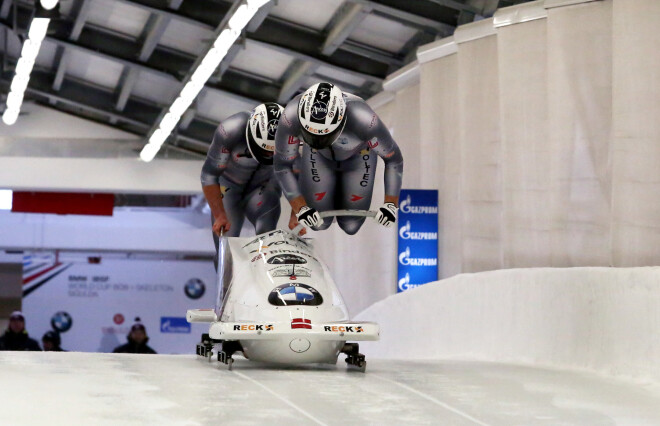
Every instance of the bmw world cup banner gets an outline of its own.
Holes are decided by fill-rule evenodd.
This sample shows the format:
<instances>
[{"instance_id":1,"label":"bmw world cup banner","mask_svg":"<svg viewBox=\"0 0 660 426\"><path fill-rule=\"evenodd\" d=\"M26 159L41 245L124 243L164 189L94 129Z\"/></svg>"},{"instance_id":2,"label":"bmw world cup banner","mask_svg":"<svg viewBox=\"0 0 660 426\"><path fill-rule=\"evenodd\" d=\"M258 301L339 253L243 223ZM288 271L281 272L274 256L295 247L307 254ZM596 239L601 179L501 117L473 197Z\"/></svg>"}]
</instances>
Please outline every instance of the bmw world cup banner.
<instances>
[{"instance_id":1,"label":"bmw world cup banner","mask_svg":"<svg viewBox=\"0 0 660 426\"><path fill-rule=\"evenodd\" d=\"M438 190L409 190L401 189L398 220L398 293L438 279Z\"/></svg>"}]
</instances>

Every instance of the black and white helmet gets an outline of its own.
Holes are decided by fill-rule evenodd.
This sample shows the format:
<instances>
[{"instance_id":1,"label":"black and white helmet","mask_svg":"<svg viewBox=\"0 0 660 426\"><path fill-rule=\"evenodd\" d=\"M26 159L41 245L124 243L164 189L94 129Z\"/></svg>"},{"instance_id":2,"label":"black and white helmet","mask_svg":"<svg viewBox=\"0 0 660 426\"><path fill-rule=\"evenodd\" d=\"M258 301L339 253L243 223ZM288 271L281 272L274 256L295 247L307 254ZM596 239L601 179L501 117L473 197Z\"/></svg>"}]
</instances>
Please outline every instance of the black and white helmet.
<instances>
[{"instance_id":1,"label":"black and white helmet","mask_svg":"<svg viewBox=\"0 0 660 426\"><path fill-rule=\"evenodd\" d=\"M264 165L272 165L275 148L275 134L277 130L280 117L284 108L276 103L269 103L257 105L252 112L246 126L246 137L248 144L248 148L253 157L260 163Z\"/></svg>"},{"instance_id":2,"label":"black and white helmet","mask_svg":"<svg viewBox=\"0 0 660 426\"><path fill-rule=\"evenodd\" d=\"M315 149L321 149L329 147L337 138L341 133L344 127L346 120L346 103L342 91L331 83L322 82L312 86L302 94L298 108L298 117L302 127L302 135L305 142L311 147Z\"/></svg>"}]
</instances>

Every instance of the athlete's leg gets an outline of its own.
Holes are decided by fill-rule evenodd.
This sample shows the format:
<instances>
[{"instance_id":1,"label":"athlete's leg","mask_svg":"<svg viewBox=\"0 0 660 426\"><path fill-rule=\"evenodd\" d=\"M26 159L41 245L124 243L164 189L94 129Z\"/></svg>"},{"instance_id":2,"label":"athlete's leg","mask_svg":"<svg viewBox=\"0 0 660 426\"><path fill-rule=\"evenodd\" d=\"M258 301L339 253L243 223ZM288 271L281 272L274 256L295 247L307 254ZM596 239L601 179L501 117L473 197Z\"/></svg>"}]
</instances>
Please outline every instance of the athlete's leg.
<instances>
[{"instance_id":1,"label":"athlete's leg","mask_svg":"<svg viewBox=\"0 0 660 426\"><path fill-rule=\"evenodd\" d=\"M246 197L245 211L248 219L255 227L256 235L274 230L277 226L281 211L281 207L280 200L281 192L275 180L271 179L270 181L252 190Z\"/></svg>"},{"instance_id":2,"label":"athlete's leg","mask_svg":"<svg viewBox=\"0 0 660 426\"><path fill-rule=\"evenodd\" d=\"M366 210L370 207L377 164L377 155L373 153L368 149L365 149L353 157L342 162L340 168L341 172L340 203L342 209ZM337 218L338 224L347 234L352 235L358 231L366 219L365 217L345 216Z\"/></svg>"},{"instance_id":3,"label":"athlete's leg","mask_svg":"<svg viewBox=\"0 0 660 426\"><path fill-rule=\"evenodd\" d=\"M309 206L320 212L334 209L335 190L337 179L336 167L333 161L327 159L312 149L306 144L304 144L301 162L301 168L299 182L302 195ZM323 230L328 228L332 223L333 218L324 218L321 226L312 228L315 230Z\"/></svg>"}]
</instances>

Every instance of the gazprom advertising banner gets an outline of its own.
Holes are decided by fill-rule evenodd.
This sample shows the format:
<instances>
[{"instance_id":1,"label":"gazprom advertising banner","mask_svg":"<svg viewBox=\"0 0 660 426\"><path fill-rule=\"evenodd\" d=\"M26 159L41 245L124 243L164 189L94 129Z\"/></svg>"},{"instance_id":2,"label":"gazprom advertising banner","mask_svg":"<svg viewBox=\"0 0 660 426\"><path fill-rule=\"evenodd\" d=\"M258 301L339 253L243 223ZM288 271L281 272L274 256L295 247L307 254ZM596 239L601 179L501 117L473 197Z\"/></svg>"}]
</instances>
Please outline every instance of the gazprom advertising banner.
<instances>
[{"instance_id":1,"label":"gazprom advertising banner","mask_svg":"<svg viewBox=\"0 0 660 426\"><path fill-rule=\"evenodd\" d=\"M400 195L400 203L397 222L399 227L398 232L398 293L438 279L438 190L410 190L402 189Z\"/></svg>"},{"instance_id":2,"label":"gazprom advertising banner","mask_svg":"<svg viewBox=\"0 0 660 426\"><path fill-rule=\"evenodd\" d=\"M208 333L208 324L191 324L186 321L186 309L214 307L217 290L215 272L211 261L187 261L171 259L161 260L118 258L102 258L99 263L91 263L84 256L60 257L46 253L35 253L25 257L23 271L23 310L26 320L26 328L30 335L40 342L44 332L54 329L60 332L63 349L71 351L98 352L112 352L114 348L127 342L127 336L136 317L140 317L149 337L148 345L161 354L193 353L202 333Z\"/></svg>"}]
</instances>

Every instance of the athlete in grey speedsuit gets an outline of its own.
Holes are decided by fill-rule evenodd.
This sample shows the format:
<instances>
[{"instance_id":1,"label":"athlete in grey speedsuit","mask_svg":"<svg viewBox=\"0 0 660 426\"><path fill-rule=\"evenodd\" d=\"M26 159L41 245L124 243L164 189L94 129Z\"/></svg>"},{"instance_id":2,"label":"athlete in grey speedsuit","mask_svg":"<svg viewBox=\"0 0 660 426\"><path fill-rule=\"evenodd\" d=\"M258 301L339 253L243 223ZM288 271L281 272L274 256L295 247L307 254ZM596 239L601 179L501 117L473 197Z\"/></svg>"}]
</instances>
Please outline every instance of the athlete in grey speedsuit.
<instances>
[{"instance_id":1,"label":"athlete in grey speedsuit","mask_svg":"<svg viewBox=\"0 0 660 426\"><path fill-rule=\"evenodd\" d=\"M206 160L202 168L201 179L204 194L211 209L213 220L212 230L216 249L216 261L217 263L218 235L223 231L225 236L239 236L245 217L254 225L257 234L270 231L275 229L280 215L280 201L281 191L274 177L272 161L274 149L274 137L282 110L280 105L273 103L266 103L256 107L252 112L240 112L225 119L216 129L212 144L208 151Z\"/></svg>"},{"instance_id":2,"label":"athlete in grey speedsuit","mask_svg":"<svg viewBox=\"0 0 660 426\"><path fill-rule=\"evenodd\" d=\"M399 148L384 124L364 100L356 96L344 93L331 83L319 83L293 99L285 108L276 133L276 146L274 163L276 176L299 221L316 230L326 229L331 225L333 218L326 218L321 221L318 211L341 209L367 210L370 206L378 155L385 161L385 199L375 218L381 225L390 226L395 222L398 209L398 200L402 182L403 158ZM336 218L339 225L348 235L356 234L364 222L365 217L344 216ZM299 155L299 144L304 141L300 166L300 175L297 180L293 173L294 163Z\"/></svg>"}]
</instances>

